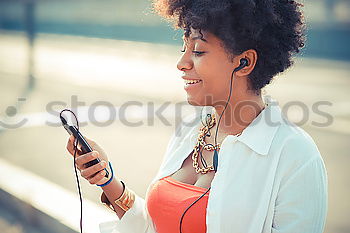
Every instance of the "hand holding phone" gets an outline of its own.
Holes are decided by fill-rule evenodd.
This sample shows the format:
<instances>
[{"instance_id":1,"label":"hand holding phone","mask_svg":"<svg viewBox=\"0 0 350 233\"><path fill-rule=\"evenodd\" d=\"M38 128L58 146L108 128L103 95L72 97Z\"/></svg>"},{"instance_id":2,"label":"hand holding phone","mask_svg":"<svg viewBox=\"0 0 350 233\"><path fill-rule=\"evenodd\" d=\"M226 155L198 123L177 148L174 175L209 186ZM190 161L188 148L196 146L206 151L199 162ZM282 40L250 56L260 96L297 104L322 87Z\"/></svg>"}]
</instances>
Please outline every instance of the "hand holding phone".
<instances>
[{"instance_id":1,"label":"hand holding phone","mask_svg":"<svg viewBox=\"0 0 350 233\"><path fill-rule=\"evenodd\" d=\"M79 143L82 154L85 154L90 153L94 150L92 148L87 141L76 127L68 125L67 121L62 117L61 116L61 120L64 127L69 134L78 140L78 145ZM83 164L87 168L97 164L101 162L102 161L98 158L96 158L92 160ZM72 145L69 143L72 141L69 141L67 145L67 148L71 154L73 152L75 151L72 151ZM108 178L109 174L109 172L105 167L104 169L105 173L105 177ZM83 161L82 159L79 161ZM85 160L87 159L86 157Z\"/></svg>"}]
</instances>

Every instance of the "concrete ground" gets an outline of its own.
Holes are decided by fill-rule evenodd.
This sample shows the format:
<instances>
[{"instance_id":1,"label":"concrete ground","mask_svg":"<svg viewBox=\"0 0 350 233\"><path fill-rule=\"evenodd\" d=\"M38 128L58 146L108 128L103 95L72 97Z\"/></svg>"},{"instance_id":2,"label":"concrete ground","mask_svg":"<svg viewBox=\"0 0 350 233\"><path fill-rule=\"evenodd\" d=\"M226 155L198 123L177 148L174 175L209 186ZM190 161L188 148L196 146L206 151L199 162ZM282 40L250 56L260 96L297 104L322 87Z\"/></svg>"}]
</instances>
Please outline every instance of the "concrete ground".
<instances>
[{"instance_id":1,"label":"concrete ground","mask_svg":"<svg viewBox=\"0 0 350 233\"><path fill-rule=\"evenodd\" d=\"M68 135L60 126L49 125L45 120L52 122L56 119L52 114L48 116L47 108L52 108L57 111L65 106L71 107L71 99L74 95L88 107L97 101L107 101L116 106L120 106L128 101L138 101L144 106L151 102L157 107L166 101L175 104L186 100L179 74L176 70L176 62L181 48L171 46L142 43L45 35L39 37L36 46L36 82L33 90L23 97L26 81L26 43L21 34L1 33L0 38L0 98L0 110L3 116L0 120L14 124L25 118L29 121L21 127L14 129L3 129L0 134L0 157L51 181L75 193L76 189L72 160L65 148ZM347 219L350 214L349 156L350 142L350 74L349 63L304 58L297 61L295 67L277 78L265 89L265 93L279 101L281 108L292 101L298 101L306 105L309 114L305 123L299 125L312 136L318 146L326 165L329 182L329 209L325 233L345 233L350 231L350 224ZM156 116L153 123L141 117L143 124L136 127L129 126L117 119L111 120L107 126L100 126L89 119L81 129L83 134L99 143L108 154L118 176L126 182L135 192L144 197L147 186L157 171L169 139L175 128L175 117L170 110L167 118L171 125L166 124ZM98 203L100 190L82 181L83 196ZM314 123L323 123L329 120L323 115L314 113L312 106L319 100L328 101L329 105L322 105L321 110L331 116L331 122L325 126L318 126ZM302 116L298 107L293 107L286 113L291 120L299 122ZM9 106L17 107L18 112L14 112ZM85 119L84 113L78 119ZM21 96L26 100L18 100ZM11 223L3 223L12 227Z\"/></svg>"},{"instance_id":2,"label":"concrete ground","mask_svg":"<svg viewBox=\"0 0 350 233\"><path fill-rule=\"evenodd\" d=\"M45 233L27 224L23 224L23 222L19 221L18 217L16 216L10 211L0 208L0 228L2 233Z\"/></svg>"}]
</instances>

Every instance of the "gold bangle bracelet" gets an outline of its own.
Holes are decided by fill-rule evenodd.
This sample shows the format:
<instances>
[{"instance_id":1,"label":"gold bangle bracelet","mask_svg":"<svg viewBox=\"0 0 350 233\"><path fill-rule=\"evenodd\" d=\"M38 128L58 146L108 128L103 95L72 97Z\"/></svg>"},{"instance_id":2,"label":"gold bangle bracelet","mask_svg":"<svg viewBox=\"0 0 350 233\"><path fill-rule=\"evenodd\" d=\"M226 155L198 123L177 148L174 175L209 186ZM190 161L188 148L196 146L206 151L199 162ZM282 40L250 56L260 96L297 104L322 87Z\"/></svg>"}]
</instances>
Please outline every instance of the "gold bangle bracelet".
<instances>
[{"instance_id":1,"label":"gold bangle bracelet","mask_svg":"<svg viewBox=\"0 0 350 233\"><path fill-rule=\"evenodd\" d=\"M132 190L128 189L124 183L125 182L119 181L122 183L123 187L123 192L119 198L113 202L125 211L129 210L133 205L135 200L135 194ZM115 212L115 210L110 202L106 196L104 192L101 195L101 201L106 207Z\"/></svg>"},{"instance_id":2,"label":"gold bangle bracelet","mask_svg":"<svg viewBox=\"0 0 350 233\"><path fill-rule=\"evenodd\" d=\"M124 190L121 196L113 202L125 211L129 210L133 205L135 200L135 193L127 187L126 186L122 180L121 182L124 188Z\"/></svg>"}]
</instances>

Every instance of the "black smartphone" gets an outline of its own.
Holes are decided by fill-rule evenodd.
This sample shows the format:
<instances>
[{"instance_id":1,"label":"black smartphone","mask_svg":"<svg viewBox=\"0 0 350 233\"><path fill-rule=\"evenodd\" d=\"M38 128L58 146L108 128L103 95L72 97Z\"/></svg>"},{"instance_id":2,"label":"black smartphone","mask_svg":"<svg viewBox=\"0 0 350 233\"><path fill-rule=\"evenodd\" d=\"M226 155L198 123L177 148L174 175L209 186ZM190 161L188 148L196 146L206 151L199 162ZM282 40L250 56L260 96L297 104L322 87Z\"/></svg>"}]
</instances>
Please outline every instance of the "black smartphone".
<instances>
[{"instance_id":1,"label":"black smartphone","mask_svg":"<svg viewBox=\"0 0 350 233\"><path fill-rule=\"evenodd\" d=\"M74 126L67 125L69 124L67 122L62 116L61 119L63 126L69 134L74 136L78 141L78 142L81 146L81 149L84 154L93 151L91 147L83 136L78 129ZM85 164L83 164L87 167L93 166L94 165L100 162L100 160L101 159L97 158ZM108 171L105 167L104 169L106 173L105 177L107 177L108 179L109 173Z\"/></svg>"}]
</instances>

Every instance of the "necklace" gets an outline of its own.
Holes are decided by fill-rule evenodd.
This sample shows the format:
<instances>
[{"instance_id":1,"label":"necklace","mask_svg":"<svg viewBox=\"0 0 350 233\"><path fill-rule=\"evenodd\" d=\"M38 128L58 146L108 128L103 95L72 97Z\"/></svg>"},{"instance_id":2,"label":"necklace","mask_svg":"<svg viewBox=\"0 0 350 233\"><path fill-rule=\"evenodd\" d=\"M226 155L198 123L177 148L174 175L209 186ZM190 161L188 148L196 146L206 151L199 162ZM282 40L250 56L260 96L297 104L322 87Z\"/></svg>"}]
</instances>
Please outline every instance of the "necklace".
<instances>
[{"instance_id":1,"label":"necklace","mask_svg":"<svg viewBox=\"0 0 350 233\"><path fill-rule=\"evenodd\" d=\"M213 171L214 169L213 165L202 168L199 166L198 159L200 151L200 147L203 147L203 149L208 151L219 150L220 148L220 143L215 144L217 145L210 144L206 144L204 139L209 131L216 123L215 114L209 114L211 120L209 121L208 125L204 125L200 128L199 133L197 139L197 143L196 143L192 154L193 166L195 169L196 173L200 173L205 174L210 171ZM265 105L263 109L269 105L266 102ZM239 133L234 136L240 136L242 132Z\"/></svg>"},{"instance_id":2,"label":"necklace","mask_svg":"<svg viewBox=\"0 0 350 233\"><path fill-rule=\"evenodd\" d=\"M192 156L193 163L193 167L195 168L196 173L200 173L205 174L210 171L213 171L214 169L213 165L203 168L199 167L198 159L200 151L200 147L202 146L205 150L209 151L218 150L220 149L220 143L215 144L217 145L210 144L206 144L204 139L207 134L209 131L215 124L216 123L215 114L211 114L210 117L211 120L209 121L208 125L205 125L200 128L199 133L197 138L197 142L195 145ZM236 135L239 137L240 133Z\"/></svg>"}]
</instances>

